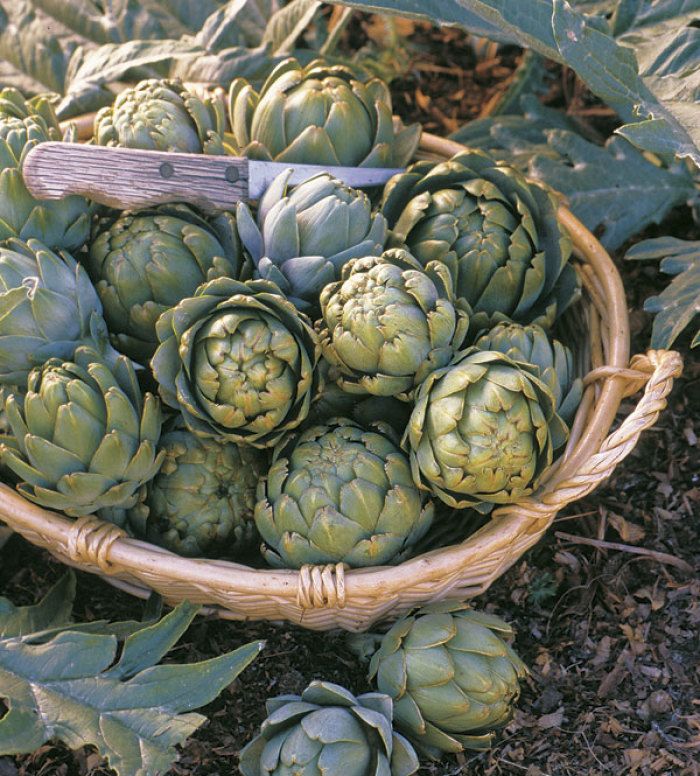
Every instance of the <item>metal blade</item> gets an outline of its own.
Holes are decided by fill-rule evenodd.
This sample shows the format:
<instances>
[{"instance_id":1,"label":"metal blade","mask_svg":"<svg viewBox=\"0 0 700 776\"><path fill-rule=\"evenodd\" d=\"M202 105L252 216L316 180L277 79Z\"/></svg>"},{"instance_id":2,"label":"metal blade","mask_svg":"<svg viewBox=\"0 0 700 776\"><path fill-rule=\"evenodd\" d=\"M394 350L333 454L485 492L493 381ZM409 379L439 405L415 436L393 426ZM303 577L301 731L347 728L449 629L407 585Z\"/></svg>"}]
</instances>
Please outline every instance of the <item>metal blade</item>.
<instances>
[{"instance_id":1,"label":"metal blade","mask_svg":"<svg viewBox=\"0 0 700 776\"><path fill-rule=\"evenodd\" d=\"M293 172L288 182L293 185L303 182L309 178L322 173L327 173L349 185L358 188L382 186L394 175L404 172L404 168L369 168L269 162L250 160L248 164L249 174L248 195L250 199L259 199L277 175L291 168Z\"/></svg>"}]
</instances>

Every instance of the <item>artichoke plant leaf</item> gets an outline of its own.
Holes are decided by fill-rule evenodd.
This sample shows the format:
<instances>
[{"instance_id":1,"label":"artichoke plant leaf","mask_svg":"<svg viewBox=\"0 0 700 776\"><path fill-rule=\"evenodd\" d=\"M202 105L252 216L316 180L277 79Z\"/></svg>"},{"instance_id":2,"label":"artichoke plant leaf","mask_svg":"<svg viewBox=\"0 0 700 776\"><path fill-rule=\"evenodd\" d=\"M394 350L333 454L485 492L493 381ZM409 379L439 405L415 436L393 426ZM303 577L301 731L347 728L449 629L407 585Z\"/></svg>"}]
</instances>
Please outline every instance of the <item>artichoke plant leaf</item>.
<instances>
[{"instance_id":1,"label":"artichoke plant leaf","mask_svg":"<svg viewBox=\"0 0 700 776\"><path fill-rule=\"evenodd\" d=\"M59 738L72 748L94 744L120 776L152 776L167 771L177 756L175 748L206 720L201 714L184 713L210 702L256 658L264 644L256 641L213 659L186 665L155 665L180 638L200 608L184 602L158 622L105 624L100 622L74 625L68 623L76 582L71 573L62 578L37 606L17 607L0 597L0 696L9 710L0 720L0 754L19 754L32 751L51 738ZM125 642L119 660L115 663L119 642Z\"/></svg>"},{"instance_id":2,"label":"artichoke plant leaf","mask_svg":"<svg viewBox=\"0 0 700 776\"><path fill-rule=\"evenodd\" d=\"M625 260L642 260L661 259L660 270L665 274L673 276L672 283L658 295L648 298L644 306L646 311L656 314L652 332L651 348L669 348L681 333L700 312L700 241L687 241L672 237L662 237L645 240L632 247L625 255ZM691 341L691 348L700 345L700 329Z\"/></svg>"}]
</instances>

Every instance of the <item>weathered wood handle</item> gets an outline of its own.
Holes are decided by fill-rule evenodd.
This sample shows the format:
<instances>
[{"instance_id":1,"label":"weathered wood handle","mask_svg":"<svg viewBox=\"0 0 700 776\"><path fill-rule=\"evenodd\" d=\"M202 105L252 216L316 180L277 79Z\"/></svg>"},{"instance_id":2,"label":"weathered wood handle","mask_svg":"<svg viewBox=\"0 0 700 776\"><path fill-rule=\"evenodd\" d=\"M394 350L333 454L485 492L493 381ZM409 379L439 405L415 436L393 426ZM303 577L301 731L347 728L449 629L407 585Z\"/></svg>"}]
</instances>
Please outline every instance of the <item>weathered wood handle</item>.
<instances>
[{"instance_id":1,"label":"weathered wood handle","mask_svg":"<svg viewBox=\"0 0 700 776\"><path fill-rule=\"evenodd\" d=\"M248 199L248 160L239 157L173 153L57 142L46 142L38 145L30 151L24 161L22 172L28 190L37 199L57 199L74 194L82 195L102 204L122 210L144 208L168 202L185 202L206 210L231 209L236 201Z\"/></svg>"}]
</instances>

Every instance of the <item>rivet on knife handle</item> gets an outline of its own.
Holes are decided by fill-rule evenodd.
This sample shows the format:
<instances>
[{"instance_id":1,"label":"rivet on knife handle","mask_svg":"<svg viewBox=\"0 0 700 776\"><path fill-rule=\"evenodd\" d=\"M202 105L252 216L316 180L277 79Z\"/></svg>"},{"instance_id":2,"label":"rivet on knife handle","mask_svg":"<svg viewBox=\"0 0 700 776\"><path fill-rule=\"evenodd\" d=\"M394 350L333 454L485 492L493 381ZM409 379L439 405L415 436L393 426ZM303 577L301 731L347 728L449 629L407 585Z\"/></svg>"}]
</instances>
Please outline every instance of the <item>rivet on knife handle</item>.
<instances>
[{"instance_id":1,"label":"rivet on knife handle","mask_svg":"<svg viewBox=\"0 0 700 776\"><path fill-rule=\"evenodd\" d=\"M57 199L74 194L85 196L97 202L119 209L137 209L175 201L186 202L206 210L231 209L234 202L248 199L248 160L237 157L159 152L54 142L47 142L38 145L28 153L23 166L23 175L29 192L38 199Z\"/></svg>"}]
</instances>

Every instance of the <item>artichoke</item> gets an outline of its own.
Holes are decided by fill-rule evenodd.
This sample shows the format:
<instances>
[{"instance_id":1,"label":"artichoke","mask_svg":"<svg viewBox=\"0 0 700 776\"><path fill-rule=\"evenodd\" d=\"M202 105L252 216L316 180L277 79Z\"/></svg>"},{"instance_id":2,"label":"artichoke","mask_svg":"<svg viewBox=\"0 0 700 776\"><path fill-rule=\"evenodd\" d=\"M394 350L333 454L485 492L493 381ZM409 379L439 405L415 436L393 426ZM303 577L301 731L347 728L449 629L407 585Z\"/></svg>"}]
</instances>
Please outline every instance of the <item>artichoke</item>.
<instances>
[{"instance_id":1,"label":"artichoke","mask_svg":"<svg viewBox=\"0 0 700 776\"><path fill-rule=\"evenodd\" d=\"M194 292L204 282L222 276L238 278L247 271L236 230L235 221L231 214L225 213L206 221L185 205L175 206L170 205L147 211L120 214L101 219L94 227L87 265L104 307L104 313L115 347L141 363L151 358L158 344L154 326L160 314Z\"/></svg>"},{"instance_id":2,"label":"artichoke","mask_svg":"<svg viewBox=\"0 0 700 776\"><path fill-rule=\"evenodd\" d=\"M243 243L252 257L256 267L256 275L274 281L301 310L316 309L321 288L339 278L342 267L352 258L381 254L386 238L386 221L382 215L372 215L372 205L366 194L351 188L328 174L321 174L305 181L288 194L289 169L277 177L266 191L259 204L257 226L246 203L239 203L237 213L238 228Z\"/></svg>"},{"instance_id":3,"label":"artichoke","mask_svg":"<svg viewBox=\"0 0 700 776\"><path fill-rule=\"evenodd\" d=\"M397 726L420 750L437 759L442 752L458 752L464 749L488 749L493 737L492 729L507 723L520 692L519 681L527 675L526 666L503 639L513 636L510 626L495 616L473 611L461 603L441 603L428 606L398 621L385 635L370 664L370 678L374 679L380 692L388 694L394 701L394 718Z\"/></svg>"},{"instance_id":4,"label":"artichoke","mask_svg":"<svg viewBox=\"0 0 700 776\"><path fill-rule=\"evenodd\" d=\"M259 483L254 519L266 544L263 553L271 565L298 568L306 564L347 563L351 568L378 565L399 561L427 531L433 518L433 504L425 499L412 481L408 459L391 438L390 429L367 431L348 419L332 419L326 424L312 427L298 435L290 435L275 448L268 476Z\"/></svg>"},{"instance_id":5,"label":"artichoke","mask_svg":"<svg viewBox=\"0 0 700 776\"><path fill-rule=\"evenodd\" d=\"M253 520L257 483L264 470L264 459L258 451L230 443L221 443L214 439L200 438L185 430L177 430L164 434L159 445L165 456L160 471L148 485L145 503L130 511L130 524L140 526L140 532L156 543L185 556L219 555L251 547L258 535Z\"/></svg>"},{"instance_id":6,"label":"artichoke","mask_svg":"<svg viewBox=\"0 0 700 776\"><path fill-rule=\"evenodd\" d=\"M226 122L225 109L222 99L216 95L202 100L187 90L179 80L149 79L141 82L118 95L113 105L100 109L95 118L94 140L97 144L151 150L190 153L225 154L222 137Z\"/></svg>"},{"instance_id":7,"label":"artichoke","mask_svg":"<svg viewBox=\"0 0 700 776\"><path fill-rule=\"evenodd\" d=\"M533 492L546 468L552 463L554 452L565 440L569 430L556 412L552 392L540 378L538 367L514 361L500 353L472 348L463 352L448 366L431 373L416 392L415 404L404 439L404 444L408 443L414 480L450 506L461 508L468 506L487 512L495 504L513 503Z\"/></svg>"},{"instance_id":8,"label":"artichoke","mask_svg":"<svg viewBox=\"0 0 700 776\"><path fill-rule=\"evenodd\" d=\"M581 378L576 376L573 354L569 348L556 339L551 339L541 327L535 324L527 326L502 323L477 339L475 346L482 350L498 351L505 354L513 360L528 363L538 367L541 380L546 384L554 396L556 412L569 427L571 424L581 401L583 386Z\"/></svg>"},{"instance_id":9,"label":"artichoke","mask_svg":"<svg viewBox=\"0 0 700 776\"><path fill-rule=\"evenodd\" d=\"M338 383L346 392L365 393L409 399L414 388L431 372L448 364L465 338L468 328L468 319L463 310L453 304L449 273L443 265L436 261L424 268L404 250L391 250L381 256L355 260L345 267L342 280L325 287L320 297L323 319L320 330L324 355L340 372Z\"/></svg>"},{"instance_id":10,"label":"artichoke","mask_svg":"<svg viewBox=\"0 0 700 776\"><path fill-rule=\"evenodd\" d=\"M318 389L319 377L315 368L320 355L318 338L308 322L281 293L274 283L264 280L238 281L228 278L218 278L200 286L193 297L187 298L160 316L156 328L160 343L151 363L163 399L169 406L180 410L188 428L198 434L263 448L274 445L285 431L296 427L307 417L311 401Z\"/></svg>"},{"instance_id":11,"label":"artichoke","mask_svg":"<svg viewBox=\"0 0 700 776\"><path fill-rule=\"evenodd\" d=\"M390 180L386 187L381 208L392 230L391 245L406 246L423 265L438 260L447 264L452 275L456 295L466 300L475 314L472 323L480 329L502 320L539 324L547 328L581 294L578 276L570 263L571 241L557 221L557 202L551 194L539 185L527 181L521 173L481 151L472 150L459 153L443 163L419 162Z\"/></svg>"},{"instance_id":12,"label":"artichoke","mask_svg":"<svg viewBox=\"0 0 700 776\"><path fill-rule=\"evenodd\" d=\"M257 159L282 162L371 167L404 167L416 151L420 137L420 127L416 125L396 129L393 124L391 96L387 85L377 77L362 83L350 68L342 65L329 65L317 60L305 67L292 57L280 63L268 77L258 94L243 77L232 81L229 96L230 118L235 152Z\"/></svg>"},{"instance_id":13,"label":"artichoke","mask_svg":"<svg viewBox=\"0 0 700 776\"><path fill-rule=\"evenodd\" d=\"M137 502L141 487L156 474L164 456L156 450L161 431L161 414L159 401L150 393L142 397L133 367L126 357L120 357L113 371L92 348L81 346L75 352L72 363L53 357L29 375L28 390L23 400L15 395L8 396L5 406L8 420L19 449L2 448L2 462L22 480L17 487L21 494L33 502L50 509L60 510L73 517L99 512L105 518L112 519Z\"/></svg>"},{"instance_id":14,"label":"artichoke","mask_svg":"<svg viewBox=\"0 0 700 776\"><path fill-rule=\"evenodd\" d=\"M335 370L325 359L321 359L318 366L323 376L322 387L311 408L307 424L322 424L334 417L348 417L363 427L369 428L378 423L388 423L400 438L404 434L412 408L410 404L394 397L376 396L359 397L355 394L346 392L335 382L337 375Z\"/></svg>"},{"instance_id":15,"label":"artichoke","mask_svg":"<svg viewBox=\"0 0 700 776\"><path fill-rule=\"evenodd\" d=\"M53 249L79 250L89 237L91 206L85 198L71 195L55 201L37 200L27 190L21 172L23 162L30 150L40 143L47 141L73 142L77 139L73 126L63 134L49 100L44 97L37 97L27 102L16 89L6 88L0 91L0 241L15 237L23 240L38 239Z\"/></svg>"},{"instance_id":16,"label":"artichoke","mask_svg":"<svg viewBox=\"0 0 700 776\"><path fill-rule=\"evenodd\" d=\"M263 722L260 735L251 741L241 752L240 767L243 776L343 776L410 776L418 770L418 760L415 752L406 739L392 729L392 701L388 696L377 693L370 693L356 697L340 686L322 681L312 681L300 696L288 695L267 700L268 718Z\"/></svg>"},{"instance_id":17,"label":"artichoke","mask_svg":"<svg viewBox=\"0 0 700 776\"><path fill-rule=\"evenodd\" d=\"M24 384L32 368L40 365L50 358L70 359L79 342L91 340L107 353L113 353L108 344L106 327L101 315L102 309L98 296L84 268L67 253L55 254L35 239L26 243L10 239L0 250L0 384Z\"/></svg>"}]
</instances>

